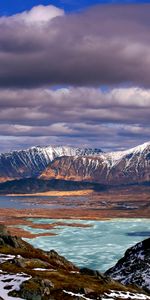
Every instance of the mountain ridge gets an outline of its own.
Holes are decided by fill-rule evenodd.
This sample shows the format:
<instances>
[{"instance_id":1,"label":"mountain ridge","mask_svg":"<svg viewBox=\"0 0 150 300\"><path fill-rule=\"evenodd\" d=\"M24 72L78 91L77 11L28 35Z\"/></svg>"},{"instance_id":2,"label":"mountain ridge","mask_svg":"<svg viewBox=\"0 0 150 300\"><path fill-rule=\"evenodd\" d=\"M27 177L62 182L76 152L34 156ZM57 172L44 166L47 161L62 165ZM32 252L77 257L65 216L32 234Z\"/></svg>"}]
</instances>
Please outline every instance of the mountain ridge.
<instances>
[{"instance_id":1,"label":"mountain ridge","mask_svg":"<svg viewBox=\"0 0 150 300\"><path fill-rule=\"evenodd\" d=\"M12 151L14 152L0 154L0 182L4 182L10 180L25 178L33 177L37 177L48 165L55 158L60 156L81 155L85 156L91 154L96 155L102 151L100 149L82 148L84 149L73 147L64 146L60 146L52 147L54 146L41 147L33 147L26 150Z\"/></svg>"},{"instance_id":2,"label":"mountain ridge","mask_svg":"<svg viewBox=\"0 0 150 300\"><path fill-rule=\"evenodd\" d=\"M46 169L40 176L41 179L49 180L52 179L60 179L80 181L93 182L108 185L132 184L135 183L150 182L150 142L144 144L128 150L123 151L115 152L102 153L97 156L88 156L84 157L80 156L76 157L66 157L56 158Z\"/></svg>"},{"instance_id":3,"label":"mountain ridge","mask_svg":"<svg viewBox=\"0 0 150 300\"><path fill-rule=\"evenodd\" d=\"M80 181L97 183L107 185L130 184L135 183L150 182L150 142L148 142L138 146L127 150L112 152L104 152L100 149L70 147L68 146L59 146L33 147L26 150L12 151L14 152L0 154L0 182L5 182L17 179L32 178L39 178L45 180L60 179L70 181Z\"/></svg>"}]
</instances>

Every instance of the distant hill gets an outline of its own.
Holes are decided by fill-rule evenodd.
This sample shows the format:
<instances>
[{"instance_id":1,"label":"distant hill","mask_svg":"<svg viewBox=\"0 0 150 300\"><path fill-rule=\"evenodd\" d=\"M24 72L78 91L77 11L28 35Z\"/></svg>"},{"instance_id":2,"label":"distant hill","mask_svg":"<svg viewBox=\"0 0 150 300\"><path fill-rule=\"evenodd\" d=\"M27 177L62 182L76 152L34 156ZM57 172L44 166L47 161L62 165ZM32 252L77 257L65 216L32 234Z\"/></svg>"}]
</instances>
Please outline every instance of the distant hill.
<instances>
[{"instance_id":1,"label":"distant hill","mask_svg":"<svg viewBox=\"0 0 150 300\"><path fill-rule=\"evenodd\" d=\"M0 183L0 194L29 194L40 193L50 191L72 191L83 190L87 190L91 189L95 191L103 191L107 188L103 185L91 183L70 181L60 180L52 179L54 180L45 180L34 178L26 178L28 179L23 179L5 182L4 183Z\"/></svg>"}]
</instances>

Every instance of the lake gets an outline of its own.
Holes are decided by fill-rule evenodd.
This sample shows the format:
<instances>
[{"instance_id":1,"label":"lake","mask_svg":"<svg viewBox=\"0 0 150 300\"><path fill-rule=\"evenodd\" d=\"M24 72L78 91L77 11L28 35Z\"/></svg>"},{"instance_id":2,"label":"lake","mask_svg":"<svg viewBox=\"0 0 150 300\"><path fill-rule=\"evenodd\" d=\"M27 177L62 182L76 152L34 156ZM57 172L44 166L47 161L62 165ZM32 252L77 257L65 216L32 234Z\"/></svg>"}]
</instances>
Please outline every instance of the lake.
<instances>
[{"instance_id":1,"label":"lake","mask_svg":"<svg viewBox=\"0 0 150 300\"><path fill-rule=\"evenodd\" d=\"M0 208L8 208L21 209L40 208L50 209L63 208L73 208L77 206L76 201L78 200L81 204L82 202L86 203L87 199L87 197L83 196L74 196L68 197L48 196L0 196Z\"/></svg>"},{"instance_id":2,"label":"lake","mask_svg":"<svg viewBox=\"0 0 150 300\"><path fill-rule=\"evenodd\" d=\"M58 220L61 222L66 223L62 226L55 226L57 228L50 230L58 235L52 236L38 237L31 239L25 239L36 247L46 250L54 249L80 267L86 267L103 271L105 271L116 263L122 256L127 248L131 247L138 242L150 237L150 219L114 219L103 221L70 220ZM55 219L28 219L36 224L51 224L59 221ZM36 229L26 226L20 226L33 233L43 233L48 231L44 229ZM92 226L84 228L82 227L70 227L66 225L69 223L73 223L90 225Z\"/></svg>"},{"instance_id":3,"label":"lake","mask_svg":"<svg viewBox=\"0 0 150 300\"><path fill-rule=\"evenodd\" d=\"M94 198L82 196L80 197L65 197L49 196L45 197L37 196L21 196L17 197L9 196L0 196L0 205L1 209L8 208L12 210L12 219L13 217L13 209L26 209L26 216L29 216L31 209L34 218L27 218L33 223L41 225L41 228L35 228L23 225L16 225L34 234L49 232L57 234L53 236L44 236L27 239L26 240L36 247L46 250L54 249L80 267L88 267L93 269L97 269L101 271L105 271L116 263L122 256L127 248L144 239L150 237L150 219L146 218L133 218L133 210L136 217L136 207L134 209L123 207L119 210L116 202L112 205L111 209L107 208L108 202L98 198L97 196L96 202ZM42 224L51 224L59 222L65 223L62 226L58 225L54 228L50 230L43 229ZM60 211L63 211L67 208L66 217L75 216L74 219L69 220L62 216L63 219L53 219L57 218ZM82 212L84 212L84 216L95 216L95 215L99 216L100 221L96 220L82 220ZM109 212L113 218L117 212L117 217L106 220L100 220L104 210L106 217L110 217ZM90 227L79 227L67 226L68 222L70 224L74 223L87 225ZM40 212L42 208L46 213L45 218L35 218ZM128 213L127 218L119 218L123 213ZM51 214L51 218L47 219ZM128 217L132 214L132 218ZM71 212L68 211L71 207ZM9 215L11 214L9 210ZM77 214L78 211L80 215Z\"/></svg>"}]
</instances>

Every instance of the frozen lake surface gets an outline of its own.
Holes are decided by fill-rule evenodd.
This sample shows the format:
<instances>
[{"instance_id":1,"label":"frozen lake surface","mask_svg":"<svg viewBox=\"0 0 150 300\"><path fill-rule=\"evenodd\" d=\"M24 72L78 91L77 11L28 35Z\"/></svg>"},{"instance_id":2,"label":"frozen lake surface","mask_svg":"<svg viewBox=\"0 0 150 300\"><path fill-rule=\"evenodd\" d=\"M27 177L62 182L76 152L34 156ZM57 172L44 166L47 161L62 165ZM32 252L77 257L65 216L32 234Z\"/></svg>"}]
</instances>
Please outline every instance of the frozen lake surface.
<instances>
[{"instance_id":1,"label":"frozen lake surface","mask_svg":"<svg viewBox=\"0 0 150 300\"><path fill-rule=\"evenodd\" d=\"M86 267L103 271L105 271L116 263L122 256L127 249L136 243L150 237L150 219L114 219L103 221L70 220L46 219L30 219L33 223L40 224L50 224L59 222L66 223L62 226L58 226L50 231L58 234L55 236L48 236L38 237L31 239L25 239L36 247L41 248L47 251L53 249L57 251L62 255L80 267ZM48 231L44 229L36 229L25 226L20 226L33 233L43 233ZM84 228L82 227L69 227L64 225L68 223L73 223L90 225L92 226Z\"/></svg>"}]
</instances>

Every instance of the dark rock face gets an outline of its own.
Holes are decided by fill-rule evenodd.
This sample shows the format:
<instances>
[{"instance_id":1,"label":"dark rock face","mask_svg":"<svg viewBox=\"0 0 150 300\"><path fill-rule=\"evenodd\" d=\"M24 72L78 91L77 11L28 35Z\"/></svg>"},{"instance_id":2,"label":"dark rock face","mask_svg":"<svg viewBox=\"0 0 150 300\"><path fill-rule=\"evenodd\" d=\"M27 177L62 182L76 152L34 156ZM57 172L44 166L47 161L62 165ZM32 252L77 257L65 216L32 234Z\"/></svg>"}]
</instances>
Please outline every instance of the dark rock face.
<instances>
[{"instance_id":1,"label":"dark rock face","mask_svg":"<svg viewBox=\"0 0 150 300\"><path fill-rule=\"evenodd\" d=\"M0 246L4 246L6 245L11 247L18 248L20 247L19 242L21 241L16 237L12 237L9 232L4 225L0 225ZM22 241L21 242L22 244Z\"/></svg>"},{"instance_id":2,"label":"dark rock face","mask_svg":"<svg viewBox=\"0 0 150 300\"><path fill-rule=\"evenodd\" d=\"M118 263L112 268L108 270L105 274L109 276L115 280L117 280L123 284L134 284L144 289L149 292L150 292L150 238L143 241L128 249L125 253L124 257L118 261Z\"/></svg>"}]
</instances>

